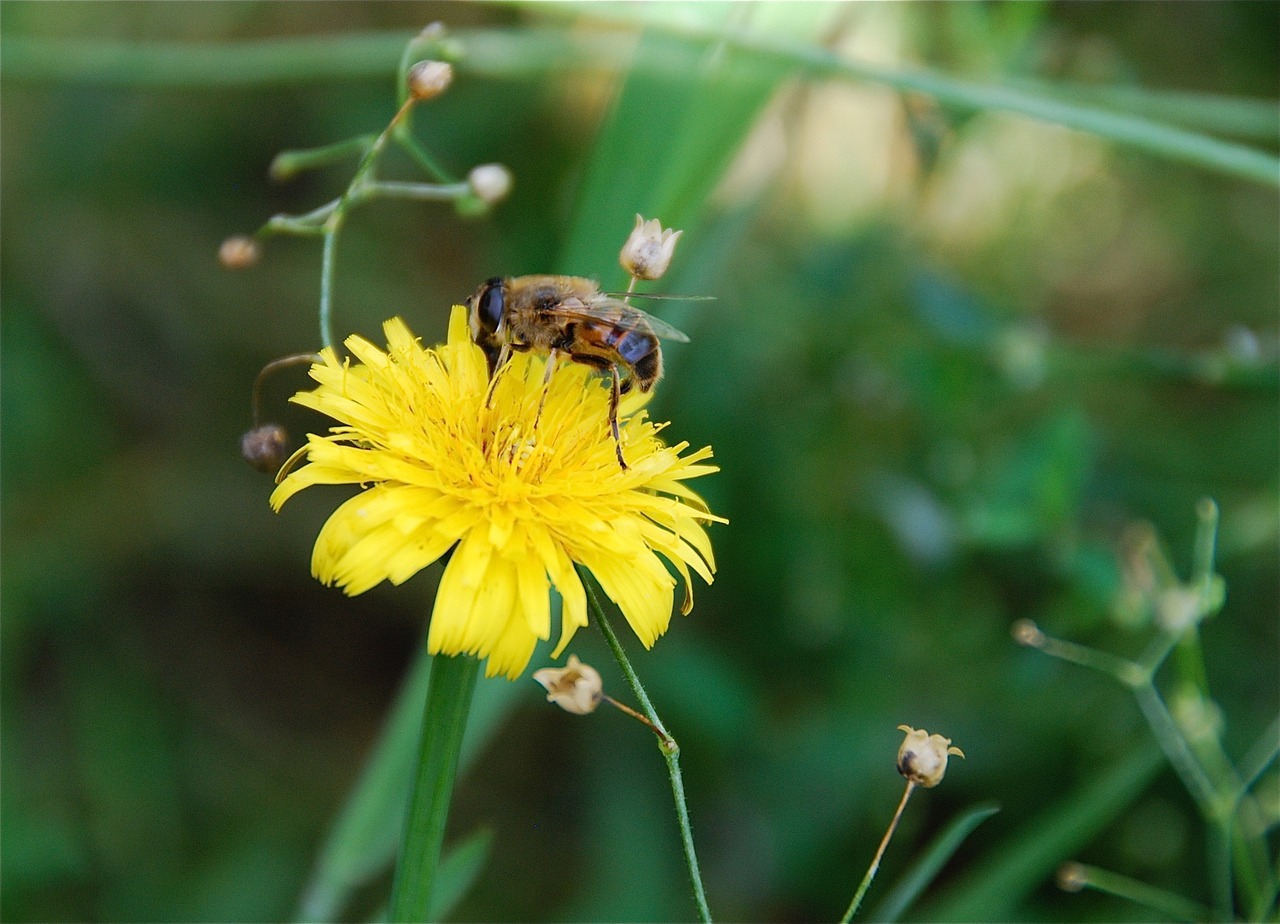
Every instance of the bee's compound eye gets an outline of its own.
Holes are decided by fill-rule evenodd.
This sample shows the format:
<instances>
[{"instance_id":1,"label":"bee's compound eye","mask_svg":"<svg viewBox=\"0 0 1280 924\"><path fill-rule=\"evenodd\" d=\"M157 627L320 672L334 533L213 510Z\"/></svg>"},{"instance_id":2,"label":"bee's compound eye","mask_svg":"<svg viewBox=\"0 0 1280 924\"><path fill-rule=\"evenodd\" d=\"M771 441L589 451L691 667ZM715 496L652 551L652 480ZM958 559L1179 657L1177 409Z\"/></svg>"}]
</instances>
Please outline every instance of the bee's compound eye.
<instances>
[{"instance_id":1,"label":"bee's compound eye","mask_svg":"<svg viewBox=\"0 0 1280 924\"><path fill-rule=\"evenodd\" d=\"M500 277L488 281L480 292L476 306L478 315L483 324L491 330L496 331L500 325L504 313L505 299L505 287Z\"/></svg>"}]
</instances>

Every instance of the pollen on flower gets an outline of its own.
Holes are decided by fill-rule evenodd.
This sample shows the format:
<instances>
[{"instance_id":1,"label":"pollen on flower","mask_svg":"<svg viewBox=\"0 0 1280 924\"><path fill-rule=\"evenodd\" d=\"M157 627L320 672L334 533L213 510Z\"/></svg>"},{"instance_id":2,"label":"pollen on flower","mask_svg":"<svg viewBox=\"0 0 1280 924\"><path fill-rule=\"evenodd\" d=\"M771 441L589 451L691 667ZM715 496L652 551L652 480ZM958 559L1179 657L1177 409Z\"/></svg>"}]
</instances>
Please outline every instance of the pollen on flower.
<instances>
[{"instance_id":1,"label":"pollen on flower","mask_svg":"<svg viewBox=\"0 0 1280 924\"><path fill-rule=\"evenodd\" d=\"M607 421L609 394L599 376L580 364L562 363L543 386L544 357L516 352L491 382L484 353L470 339L465 308L454 307L446 344L424 349L399 318L385 323L386 351L357 336L346 340L349 362L327 348L310 371L318 386L291 399L337 421L327 434L309 434L303 465L286 475L270 498L276 510L301 489L320 484L357 484L361 489L338 507L318 534L311 560L314 576L354 596L386 580L398 585L452 550L439 584L428 633L429 652L487 658L486 674L518 677L524 670L538 641L552 637L551 586L562 598L557 655L587 621L586 593L574 565L588 568L646 648L667 631L678 577L685 586L683 612L692 605L691 571L711 584L716 566L705 524L722 521L685 482L715 471L709 447L690 452L687 443L665 446L644 409L647 394L626 395L618 414L630 466L620 471Z\"/></svg>"}]
</instances>

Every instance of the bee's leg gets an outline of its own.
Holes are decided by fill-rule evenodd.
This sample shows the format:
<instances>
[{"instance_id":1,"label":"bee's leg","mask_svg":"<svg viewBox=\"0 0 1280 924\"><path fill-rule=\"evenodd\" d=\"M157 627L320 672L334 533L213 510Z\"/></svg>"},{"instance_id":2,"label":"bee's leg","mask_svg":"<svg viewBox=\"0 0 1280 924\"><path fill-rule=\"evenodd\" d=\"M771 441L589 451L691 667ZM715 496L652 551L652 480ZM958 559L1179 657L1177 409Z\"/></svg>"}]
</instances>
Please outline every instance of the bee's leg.
<instances>
[{"instance_id":1,"label":"bee's leg","mask_svg":"<svg viewBox=\"0 0 1280 924\"><path fill-rule=\"evenodd\" d=\"M497 359L493 364L483 406L487 409L490 405L496 384L510 357L513 345L509 343L503 343L497 354Z\"/></svg>"},{"instance_id":2,"label":"bee's leg","mask_svg":"<svg viewBox=\"0 0 1280 924\"><path fill-rule=\"evenodd\" d=\"M538 410L534 422L534 430L538 427L542 413L545 407L546 400L549 389L550 380L560 355L557 349L552 348L549 352L547 361L545 366L540 399Z\"/></svg>"},{"instance_id":3,"label":"bee's leg","mask_svg":"<svg viewBox=\"0 0 1280 924\"><path fill-rule=\"evenodd\" d=\"M619 372L616 364L610 364L611 376L611 389L609 409L609 422L613 438L615 442L615 450L621 470L626 471L628 467L624 459L621 447L620 434L618 419L618 411L621 390Z\"/></svg>"}]
</instances>

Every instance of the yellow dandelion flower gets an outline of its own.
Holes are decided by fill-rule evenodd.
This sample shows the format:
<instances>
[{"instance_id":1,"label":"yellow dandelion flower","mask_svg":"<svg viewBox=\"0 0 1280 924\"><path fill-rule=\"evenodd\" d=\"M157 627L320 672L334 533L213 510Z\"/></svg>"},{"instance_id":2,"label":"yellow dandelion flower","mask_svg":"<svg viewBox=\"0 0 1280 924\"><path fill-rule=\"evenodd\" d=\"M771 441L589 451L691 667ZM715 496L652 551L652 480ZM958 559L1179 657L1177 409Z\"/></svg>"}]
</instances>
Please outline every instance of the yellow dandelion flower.
<instances>
[{"instance_id":1,"label":"yellow dandelion flower","mask_svg":"<svg viewBox=\"0 0 1280 924\"><path fill-rule=\"evenodd\" d=\"M589 569L647 649L665 632L671 618L675 581L663 558L685 583L684 614L692 608L690 569L711 584L716 566L704 523L722 522L684 482L715 471L709 447L685 454L688 444L664 445L643 407L649 395L626 395L619 414L628 469L620 469L608 425L608 389L583 365L562 361L543 389L544 357L516 352L490 385L484 354L470 339L465 308L453 308L446 345L426 350L398 317L385 323L387 352L354 335L345 344L357 362L339 360L332 348L322 351L310 374L320 385L291 399L339 421L327 435L311 435L301 451L308 463L284 476L269 500L276 511L298 491L315 484L357 484L363 489L338 507L319 531L312 558L312 573L321 581L357 595L385 580L399 584L453 549L440 582L428 632L429 652L487 658L486 674L516 678L525 669L538 640L551 637L550 585L564 599L556 657L587 619L586 593L573 565Z\"/></svg>"}]
</instances>

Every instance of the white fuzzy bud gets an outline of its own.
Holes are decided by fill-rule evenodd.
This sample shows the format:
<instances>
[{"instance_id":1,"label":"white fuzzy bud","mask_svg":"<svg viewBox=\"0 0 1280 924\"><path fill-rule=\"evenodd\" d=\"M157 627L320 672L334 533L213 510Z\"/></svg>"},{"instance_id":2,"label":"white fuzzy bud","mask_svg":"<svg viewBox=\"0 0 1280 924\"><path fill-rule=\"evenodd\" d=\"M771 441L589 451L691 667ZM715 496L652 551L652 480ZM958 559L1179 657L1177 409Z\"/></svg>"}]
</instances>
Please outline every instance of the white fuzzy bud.
<instances>
[{"instance_id":1,"label":"white fuzzy bud","mask_svg":"<svg viewBox=\"0 0 1280 924\"><path fill-rule=\"evenodd\" d=\"M634 277L647 280L657 279L664 275L670 264L676 244L683 231L662 228L658 219L652 219L646 222L641 215L637 214L635 227L620 252L619 261L623 268Z\"/></svg>"},{"instance_id":2,"label":"white fuzzy bud","mask_svg":"<svg viewBox=\"0 0 1280 924\"><path fill-rule=\"evenodd\" d=\"M480 165L472 169L468 175L468 182L474 195L479 199L489 205L495 204L507 197L513 185L512 173L502 164L493 163Z\"/></svg>"}]
</instances>

